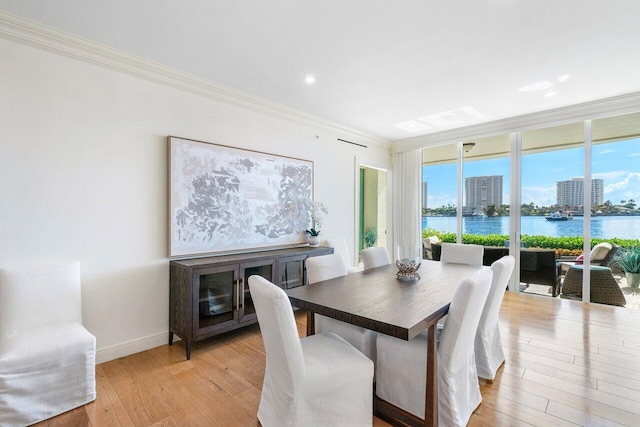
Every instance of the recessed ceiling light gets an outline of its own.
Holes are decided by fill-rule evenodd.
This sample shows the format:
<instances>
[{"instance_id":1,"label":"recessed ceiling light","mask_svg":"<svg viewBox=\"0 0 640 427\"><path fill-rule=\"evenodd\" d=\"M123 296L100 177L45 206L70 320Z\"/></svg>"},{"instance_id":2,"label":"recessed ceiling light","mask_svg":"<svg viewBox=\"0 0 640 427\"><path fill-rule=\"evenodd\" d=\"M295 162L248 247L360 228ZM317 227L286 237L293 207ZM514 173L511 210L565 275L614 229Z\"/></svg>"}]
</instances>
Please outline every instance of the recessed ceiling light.
<instances>
[{"instance_id":1,"label":"recessed ceiling light","mask_svg":"<svg viewBox=\"0 0 640 427\"><path fill-rule=\"evenodd\" d=\"M552 97L557 95L557 92L553 91L552 91L545 93L544 96L547 97Z\"/></svg>"},{"instance_id":2,"label":"recessed ceiling light","mask_svg":"<svg viewBox=\"0 0 640 427\"><path fill-rule=\"evenodd\" d=\"M562 83L567 81L569 79L570 75L569 74L565 74L560 76L559 77L558 75L557 80Z\"/></svg>"},{"instance_id":3,"label":"recessed ceiling light","mask_svg":"<svg viewBox=\"0 0 640 427\"><path fill-rule=\"evenodd\" d=\"M308 84L312 84L315 83L316 79L313 75L307 75L305 78L305 82Z\"/></svg>"},{"instance_id":4,"label":"recessed ceiling light","mask_svg":"<svg viewBox=\"0 0 640 427\"><path fill-rule=\"evenodd\" d=\"M532 92L545 90L550 88L554 86L551 82L547 81L542 81L530 85L524 86L518 89L518 91L523 92Z\"/></svg>"}]
</instances>

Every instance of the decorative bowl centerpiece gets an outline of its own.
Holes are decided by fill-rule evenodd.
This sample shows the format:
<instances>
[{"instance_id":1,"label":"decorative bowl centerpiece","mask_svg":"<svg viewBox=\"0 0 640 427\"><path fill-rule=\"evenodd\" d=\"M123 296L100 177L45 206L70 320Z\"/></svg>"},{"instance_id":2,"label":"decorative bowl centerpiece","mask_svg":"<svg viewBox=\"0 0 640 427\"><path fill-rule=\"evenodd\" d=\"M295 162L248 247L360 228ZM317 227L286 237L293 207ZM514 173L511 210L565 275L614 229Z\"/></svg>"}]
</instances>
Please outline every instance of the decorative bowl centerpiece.
<instances>
[{"instance_id":1,"label":"decorative bowl centerpiece","mask_svg":"<svg viewBox=\"0 0 640 427\"><path fill-rule=\"evenodd\" d=\"M396 258L395 262L399 271L396 274L397 279L404 281L411 281L420 279L420 276L417 272L421 265L421 249L420 245L398 245L396 253Z\"/></svg>"}]
</instances>

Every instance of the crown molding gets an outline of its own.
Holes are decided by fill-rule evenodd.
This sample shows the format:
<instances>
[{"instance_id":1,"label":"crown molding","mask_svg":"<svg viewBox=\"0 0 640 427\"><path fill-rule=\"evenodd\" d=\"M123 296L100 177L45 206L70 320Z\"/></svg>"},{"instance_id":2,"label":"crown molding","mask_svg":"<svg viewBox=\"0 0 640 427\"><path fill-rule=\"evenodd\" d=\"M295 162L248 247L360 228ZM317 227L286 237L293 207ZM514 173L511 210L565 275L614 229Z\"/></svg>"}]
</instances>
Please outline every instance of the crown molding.
<instances>
[{"instance_id":1,"label":"crown molding","mask_svg":"<svg viewBox=\"0 0 640 427\"><path fill-rule=\"evenodd\" d=\"M391 146L390 141L313 116L301 112L281 104L169 67L84 38L67 33L33 21L0 10L0 37L23 44L52 52L85 62L93 64L205 97L237 107L336 133L342 137L373 145L389 150Z\"/></svg>"},{"instance_id":2,"label":"crown molding","mask_svg":"<svg viewBox=\"0 0 640 427\"><path fill-rule=\"evenodd\" d=\"M545 111L454 129L402 140L395 142L392 147L392 153L401 152L424 148L430 146L440 145L481 138L507 134L512 132L530 130L573 123L580 121L597 119L632 113L640 111L640 92L627 94Z\"/></svg>"}]
</instances>

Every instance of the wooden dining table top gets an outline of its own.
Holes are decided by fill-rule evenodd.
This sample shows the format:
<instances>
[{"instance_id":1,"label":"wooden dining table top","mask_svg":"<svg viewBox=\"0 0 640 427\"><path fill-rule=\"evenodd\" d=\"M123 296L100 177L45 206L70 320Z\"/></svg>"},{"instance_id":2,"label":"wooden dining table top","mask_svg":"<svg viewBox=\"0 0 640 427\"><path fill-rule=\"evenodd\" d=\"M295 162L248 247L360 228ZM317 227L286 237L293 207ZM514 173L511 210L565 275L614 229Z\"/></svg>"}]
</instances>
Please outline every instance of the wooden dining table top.
<instances>
[{"instance_id":1,"label":"wooden dining table top","mask_svg":"<svg viewBox=\"0 0 640 427\"><path fill-rule=\"evenodd\" d=\"M286 290L293 306L405 340L411 339L422 332L446 313L458 284L478 270L486 267L447 263L423 259L418 272L422 278L414 281L402 281L396 278L397 267L392 264L308 285Z\"/></svg>"}]
</instances>

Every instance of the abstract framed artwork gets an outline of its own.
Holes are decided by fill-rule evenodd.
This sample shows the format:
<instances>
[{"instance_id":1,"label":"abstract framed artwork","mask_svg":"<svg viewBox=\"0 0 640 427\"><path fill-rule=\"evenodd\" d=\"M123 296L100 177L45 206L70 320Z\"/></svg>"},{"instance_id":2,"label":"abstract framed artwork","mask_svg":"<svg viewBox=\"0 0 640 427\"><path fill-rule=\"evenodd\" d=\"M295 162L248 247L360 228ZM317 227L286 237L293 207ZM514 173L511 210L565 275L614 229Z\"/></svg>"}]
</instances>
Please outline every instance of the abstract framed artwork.
<instances>
[{"instance_id":1,"label":"abstract framed artwork","mask_svg":"<svg viewBox=\"0 0 640 427\"><path fill-rule=\"evenodd\" d=\"M169 135L169 188L170 258L246 252L281 247L301 245L307 241L305 231L310 221L309 211L313 195L313 162L309 161L176 137Z\"/></svg>"}]
</instances>

